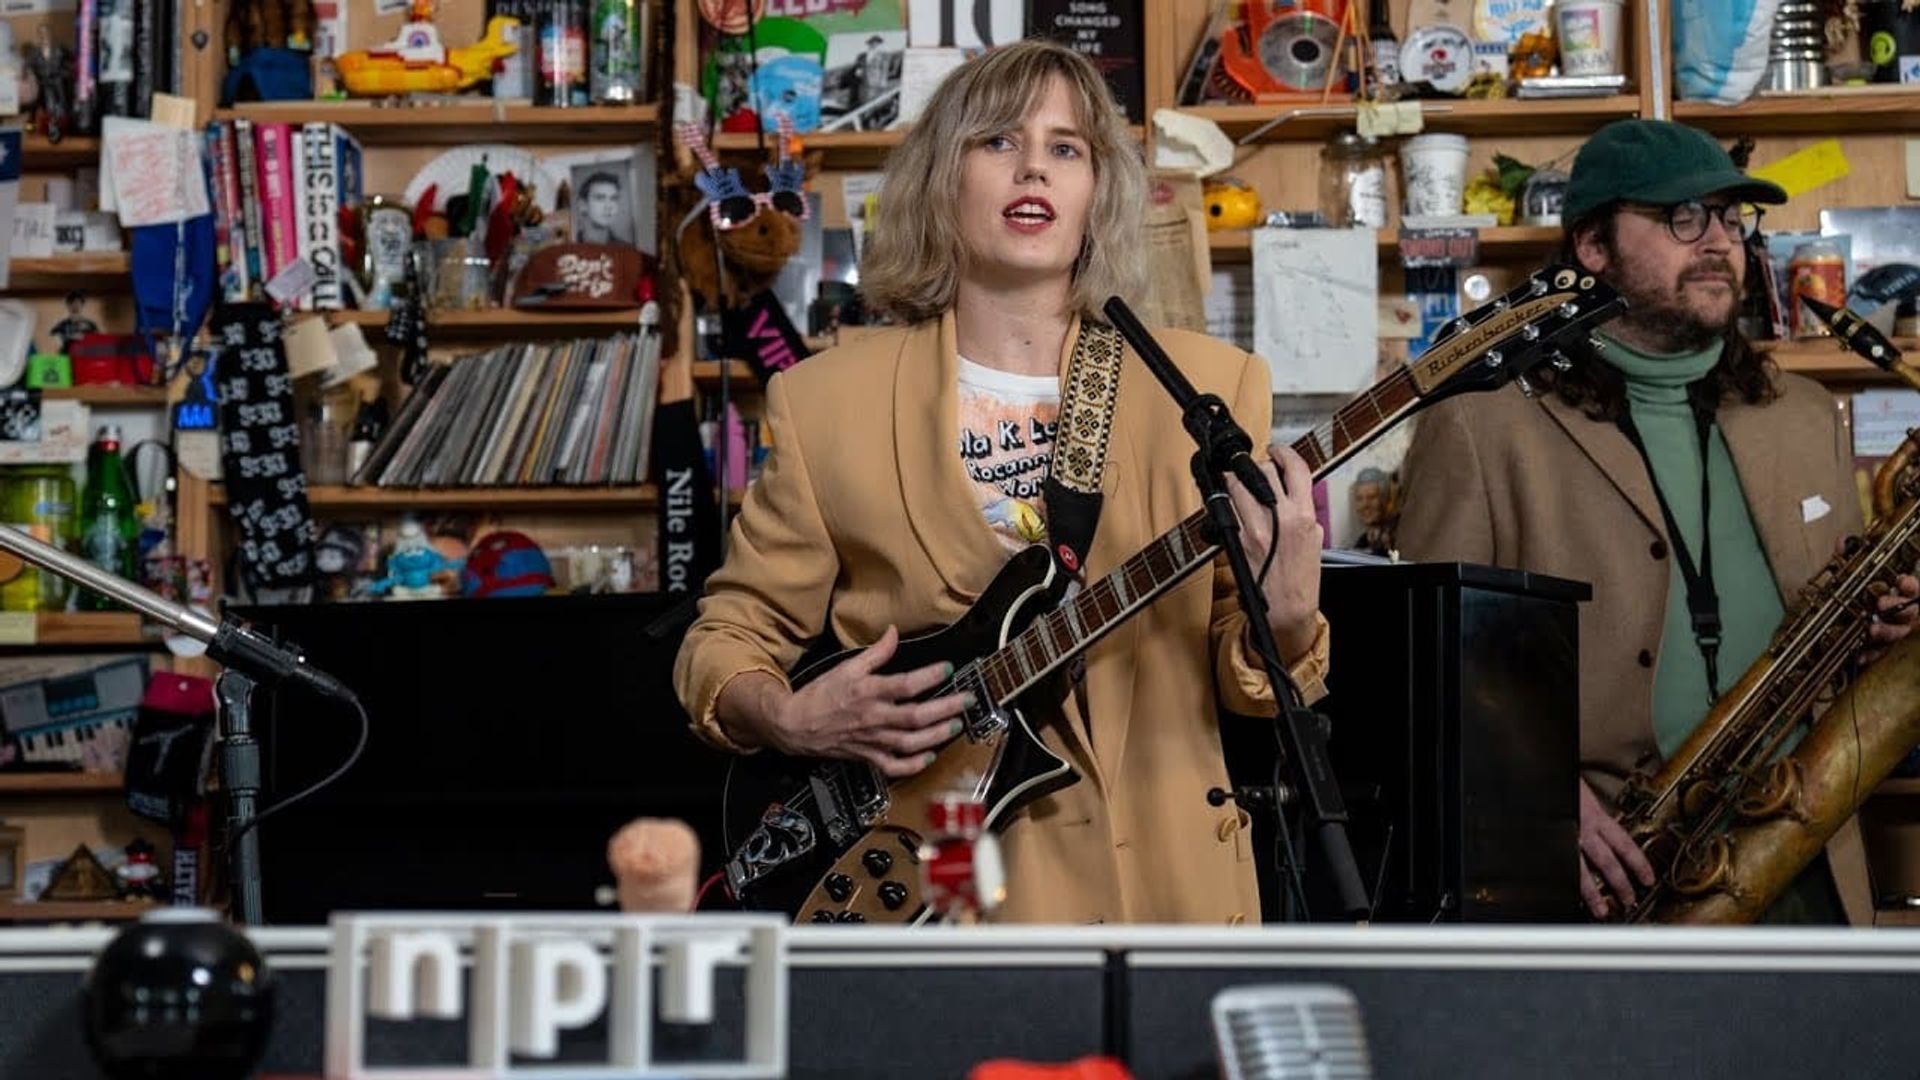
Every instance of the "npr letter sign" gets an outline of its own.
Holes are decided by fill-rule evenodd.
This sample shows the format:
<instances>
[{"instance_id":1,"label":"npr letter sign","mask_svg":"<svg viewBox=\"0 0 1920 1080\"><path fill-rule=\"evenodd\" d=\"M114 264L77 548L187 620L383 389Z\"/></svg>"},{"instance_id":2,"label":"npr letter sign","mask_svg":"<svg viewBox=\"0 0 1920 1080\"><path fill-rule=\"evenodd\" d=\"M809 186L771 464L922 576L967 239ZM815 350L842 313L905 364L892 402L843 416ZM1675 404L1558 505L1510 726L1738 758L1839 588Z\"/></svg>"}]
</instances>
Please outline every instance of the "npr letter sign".
<instances>
[{"instance_id":1,"label":"npr letter sign","mask_svg":"<svg viewBox=\"0 0 1920 1080\"><path fill-rule=\"evenodd\" d=\"M327 985L326 1075L331 1080L510 1080L520 1078L780 1077L787 1071L788 1038L784 919L760 916L356 914L334 916ZM745 967L744 1051L740 1060L654 1061L651 1043L655 1019L674 1024L713 1024L715 972L722 967ZM368 1021L462 1020L468 1029L466 1060L421 1065L369 1067L366 1063ZM552 1063L560 1055L562 1034L588 1026L606 1017L606 1061Z\"/></svg>"}]
</instances>

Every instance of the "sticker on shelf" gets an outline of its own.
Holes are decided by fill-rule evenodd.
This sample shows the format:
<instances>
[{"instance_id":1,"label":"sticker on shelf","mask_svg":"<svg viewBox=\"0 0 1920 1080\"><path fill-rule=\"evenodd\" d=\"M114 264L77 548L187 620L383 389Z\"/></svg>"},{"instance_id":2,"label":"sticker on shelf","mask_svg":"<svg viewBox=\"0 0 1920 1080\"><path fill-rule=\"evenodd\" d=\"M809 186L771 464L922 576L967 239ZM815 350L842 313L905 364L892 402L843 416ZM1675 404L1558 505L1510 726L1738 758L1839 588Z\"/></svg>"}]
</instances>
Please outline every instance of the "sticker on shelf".
<instances>
[{"instance_id":1,"label":"sticker on shelf","mask_svg":"<svg viewBox=\"0 0 1920 1080\"><path fill-rule=\"evenodd\" d=\"M1810 145L1775 162L1750 170L1752 176L1778 184L1790 198L1794 198L1849 175L1851 171L1850 163L1838 139L1829 138Z\"/></svg>"}]
</instances>

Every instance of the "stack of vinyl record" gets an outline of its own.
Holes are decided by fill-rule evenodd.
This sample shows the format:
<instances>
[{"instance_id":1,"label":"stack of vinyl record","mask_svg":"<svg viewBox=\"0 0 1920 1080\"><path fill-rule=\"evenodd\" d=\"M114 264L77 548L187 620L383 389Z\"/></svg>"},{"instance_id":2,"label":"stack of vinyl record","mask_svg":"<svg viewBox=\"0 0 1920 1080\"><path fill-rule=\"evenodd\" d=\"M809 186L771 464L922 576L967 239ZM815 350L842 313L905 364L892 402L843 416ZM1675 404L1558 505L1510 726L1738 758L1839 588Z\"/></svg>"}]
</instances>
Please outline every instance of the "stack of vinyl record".
<instances>
[{"instance_id":1,"label":"stack of vinyl record","mask_svg":"<svg viewBox=\"0 0 1920 1080\"><path fill-rule=\"evenodd\" d=\"M1824 86L1827 82L1825 67L1826 46L1818 0L1783 0L1776 14L1770 43L1767 89L1774 91L1800 91Z\"/></svg>"}]
</instances>

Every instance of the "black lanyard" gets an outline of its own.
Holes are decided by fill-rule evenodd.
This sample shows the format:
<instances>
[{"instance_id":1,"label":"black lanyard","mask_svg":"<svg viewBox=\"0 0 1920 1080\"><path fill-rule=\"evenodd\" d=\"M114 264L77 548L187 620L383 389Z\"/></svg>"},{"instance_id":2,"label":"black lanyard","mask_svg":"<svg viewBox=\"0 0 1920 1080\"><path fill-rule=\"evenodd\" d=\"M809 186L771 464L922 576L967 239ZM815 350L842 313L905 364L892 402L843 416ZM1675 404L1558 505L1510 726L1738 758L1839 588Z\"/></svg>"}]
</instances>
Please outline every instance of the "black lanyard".
<instances>
[{"instance_id":1,"label":"black lanyard","mask_svg":"<svg viewBox=\"0 0 1920 1080\"><path fill-rule=\"evenodd\" d=\"M1712 575L1710 476L1710 435L1713 424L1712 413L1695 405L1693 409L1700 449L1701 475L1701 556L1697 569L1663 492L1643 440L1628 414L1623 412L1617 424L1642 457L1662 512L1670 546L1682 575L1694 635L1705 665L1710 705L1719 698L1717 655L1721 639L1720 606Z\"/></svg>"}]
</instances>

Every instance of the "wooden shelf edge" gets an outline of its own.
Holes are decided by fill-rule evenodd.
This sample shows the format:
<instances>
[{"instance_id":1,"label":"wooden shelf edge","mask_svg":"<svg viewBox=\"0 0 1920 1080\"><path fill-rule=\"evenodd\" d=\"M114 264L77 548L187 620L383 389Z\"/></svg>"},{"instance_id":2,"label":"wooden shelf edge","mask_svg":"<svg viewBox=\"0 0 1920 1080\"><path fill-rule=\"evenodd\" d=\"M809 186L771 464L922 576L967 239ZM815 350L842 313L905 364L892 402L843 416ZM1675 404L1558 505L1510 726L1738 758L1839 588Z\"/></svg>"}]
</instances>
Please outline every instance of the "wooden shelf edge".
<instances>
[{"instance_id":1,"label":"wooden shelf edge","mask_svg":"<svg viewBox=\"0 0 1920 1080\"><path fill-rule=\"evenodd\" d=\"M48 400L74 400L92 405L109 406L159 406L167 404L167 391L165 387L114 385L83 385L70 387L51 387L42 389L42 398Z\"/></svg>"},{"instance_id":2,"label":"wooden shelf edge","mask_svg":"<svg viewBox=\"0 0 1920 1080\"><path fill-rule=\"evenodd\" d=\"M1900 384L1895 376L1881 370L1855 354L1842 348L1830 338L1756 342L1756 347L1769 355L1782 370L1827 382ZM1894 343L1904 353L1904 362L1911 367L1920 367L1920 339L1897 339Z\"/></svg>"},{"instance_id":3,"label":"wooden shelf edge","mask_svg":"<svg viewBox=\"0 0 1920 1080\"><path fill-rule=\"evenodd\" d=\"M317 485L307 488L308 505L317 508L358 509L374 510L389 509L468 507L476 509L645 509L658 505L658 490L651 484L621 487L517 486L430 488L396 488L371 486ZM215 506L226 506L227 498L223 484L209 489L209 503Z\"/></svg>"},{"instance_id":4,"label":"wooden shelf edge","mask_svg":"<svg viewBox=\"0 0 1920 1080\"><path fill-rule=\"evenodd\" d=\"M82 795L124 792L125 781L122 773L61 772L36 773L24 772L18 773L0 772L0 796L17 795Z\"/></svg>"},{"instance_id":5,"label":"wooden shelf edge","mask_svg":"<svg viewBox=\"0 0 1920 1080\"><path fill-rule=\"evenodd\" d=\"M525 104L498 104L490 98L476 97L435 105L381 106L365 100L247 103L214 111L215 120L243 118L256 123L336 123L354 132L363 142L386 143L402 141L427 145L452 145L505 134L501 129L513 129L511 137L531 142L563 143L650 132L658 125L662 108L657 104L563 108Z\"/></svg>"},{"instance_id":6,"label":"wooden shelf edge","mask_svg":"<svg viewBox=\"0 0 1920 1080\"><path fill-rule=\"evenodd\" d=\"M148 642L139 616L131 612L49 612L36 615L35 645L92 646L138 645Z\"/></svg>"},{"instance_id":7,"label":"wooden shelf edge","mask_svg":"<svg viewBox=\"0 0 1920 1080\"><path fill-rule=\"evenodd\" d=\"M100 140L94 137L68 136L55 143L38 134L25 134L22 141L22 169L29 172L65 168L97 162L100 150Z\"/></svg>"},{"instance_id":8,"label":"wooden shelf edge","mask_svg":"<svg viewBox=\"0 0 1920 1080\"><path fill-rule=\"evenodd\" d=\"M0 902L0 922L132 921L159 905L151 901L44 901L40 902Z\"/></svg>"},{"instance_id":9,"label":"wooden shelf edge","mask_svg":"<svg viewBox=\"0 0 1920 1080\"><path fill-rule=\"evenodd\" d=\"M47 257L17 258L10 261L8 286L2 293L39 290L52 291L90 288L124 279L129 275L129 256L124 252L91 252Z\"/></svg>"},{"instance_id":10,"label":"wooden shelf edge","mask_svg":"<svg viewBox=\"0 0 1920 1080\"><path fill-rule=\"evenodd\" d=\"M429 313L429 336L494 336L500 334L550 335L555 332L574 333L585 331L617 332L639 330L640 307L602 311L543 311L509 308L474 311L442 311ZM384 328L389 320L389 312L381 310L348 310L323 313L330 325L355 324L365 328Z\"/></svg>"},{"instance_id":11,"label":"wooden shelf edge","mask_svg":"<svg viewBox=\"0 0 1920 1080\"><path fill-rule=\"evenodd\" d=\"M1498 226L1480 229L1479 247L1482 254L1503 255L1535 254L1555 248L1561 242L1562 230L1555 226ZM1245 262L1251 259L1254 229L1234 229L1208 233L1209 249L1214 259L1222 263ZM1398 228L1374 229L1376 242L1382 258L1392 257L1398 249Z\"/></svg>"},{"instance_id":12,"label":"wooden shelf edge","mask_svg":"<svg viewBox=\"0 0 1920 1080\"><path fill-rule=\"evenodd\" d=\"M1582 98L1434 100L1423 105L1423 130L1492 135L1564 133L1586 135L1603 122L1638 115L1641 101L1637 95L1623 94ZM1352 126L1359 109L1353 102L1330 101L1324 104L1312 99L1270 103L1182 106L1178 110L1218 123L1232 138L1244 137L1283 115L1291 118L1262 133L1259 142L1282 142L1323 139L1330 131Z\"/></svg>"}]
</instances>

